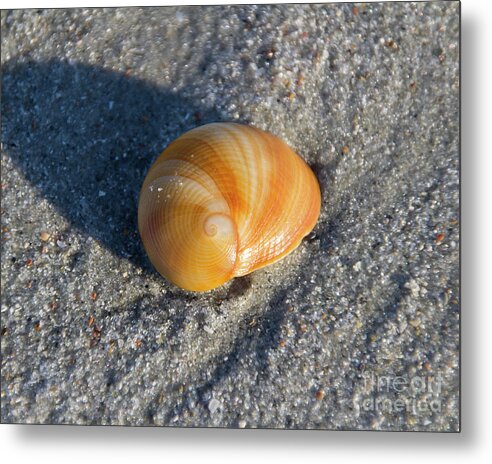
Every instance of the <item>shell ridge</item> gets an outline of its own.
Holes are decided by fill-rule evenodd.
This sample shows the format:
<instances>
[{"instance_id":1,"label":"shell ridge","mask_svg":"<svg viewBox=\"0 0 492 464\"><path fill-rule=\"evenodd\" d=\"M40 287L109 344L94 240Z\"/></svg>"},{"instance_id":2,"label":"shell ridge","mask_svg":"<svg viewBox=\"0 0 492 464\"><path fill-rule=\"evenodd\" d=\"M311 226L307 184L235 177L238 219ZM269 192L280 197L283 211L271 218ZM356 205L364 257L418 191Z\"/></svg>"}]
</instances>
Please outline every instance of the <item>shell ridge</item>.
<instances>
[{"instance_id":1,"label":"shell ridge","mask_svg":"<svg viewBox=\"0 0 492 464\"><path fill-rule=\"evenodd\" d=\"M185 134L186 140L193 140L195 143L200 144L207 148L214 153L216 157L228 167L233 168L230 162L220 155L213 143L203 139L200 135L202 131L197 134L192 133L206 126L199 126L191 131L187 134ZM234 183L229 190L224 190L222 186L220 186L214 178L214 174L216 174L218 170L214 169L210 172L202 169L206 174L214 180L214 182L218 189L224 197L231 208L231 202L228 201L232 191L233 193L237 188L236 180L233 176ZM221 138L224 138L224 132L222 128L214 135L216 138L220 131ZM206 150L203 148L196 154L196 158L199 158L202 153ZM166 160L171 159L181 160L181 158L173 158L176 156L180 156L173 153L171 158L166 158ZM217 127L220 124L209 124Z\"/></svg>"},{"instance_id":2,"label":"shell ridge","mask_svg":"<svg viewBox=\"0 0 492 464\"><path fill-rule=\"evenodd\" d=\"M151 182L153 182L160 178L169 177L180 177L197 183L203 187L209 194L213 195L217 192L222 192L221 191L215 180L205 171L201 167L194 164L188 161L177 158L167 159L162 163L166 163L168 161L179 161L179 162L189 166L193 166L196 171L200 171L202 176L206 176L206 180L213 184L216 190L216 192L210 192L208 188L208 184L204 181L201 182L190 175L186 175L186 172L181 172L175 176L171 176L165 175L157 177ZM228 212L230 215L230 206L228 202L224 198L224 201L228 208Z\"/></svg>"},{"instance_id":3,"label":"shell ridge","mask_svg":"<svg viewBox=\"0 0 492 464\"><path fill-rule=\"evenodd\" d=\"M250 239L250 247L242 250L242 260L245 264L241 270L242 273L247 273L269 258L268 257L276 251L276 246L270 242L277 240L275 227L268 227L268 225L275 221L274 212L278 207L283 192L275 188L269 188L265 195L264 205L268 208L265 212L264 209L259 216L260 219L256 225L254 234ZM280 164L280 158L278 154L278 150L273 143L272 135L267 132L261 132L256 129L260 136L263 143L262 151L268 153L271 160L270 167L270 175L274 174L277 181L279 174L283 174ZM251 260L251 255L256 255L256 260Z\"/></svg>"},{"instance_id":4,"label":"shell ridge","mask_svg":"<svg viewBox=\"0 0 492 464\"><path fill-rule=\"evenodd\" d=\"M247 184L255 183L253 187L249 188L248 196L246 200L247 210L244 214L245 220L240 229L241 237L244 238L239 252L248 247L255 237L261 233L258 229L259 224L252 224L256 227L251 227L251 218L258 216L257 212L262 210L265 202L259 202L254 200L264 197L264 191L267 185L263 186L261 182L257 181L265 176L265 170L262 161L268 157L262 156L255 156L255 152L265 154L264 143L260 144L253 135L256 135L259 131L253 127L242 126L231 122L230 127L224 127L225 131L229 132L237 144L241 148L243 164L247 169Z\"/></svg>"}]
</instances>

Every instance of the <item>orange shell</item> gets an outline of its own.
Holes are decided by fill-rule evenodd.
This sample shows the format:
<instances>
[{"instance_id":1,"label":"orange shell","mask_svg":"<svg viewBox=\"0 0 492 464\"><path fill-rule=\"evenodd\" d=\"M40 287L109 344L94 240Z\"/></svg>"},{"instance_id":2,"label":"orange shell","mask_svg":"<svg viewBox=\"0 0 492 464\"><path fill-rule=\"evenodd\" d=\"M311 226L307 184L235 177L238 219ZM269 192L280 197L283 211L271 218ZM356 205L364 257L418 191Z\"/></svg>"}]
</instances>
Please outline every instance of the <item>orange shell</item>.
<instances>
[{"instance_id":1,"label":"orange shell","mask_svg":"<svg viewBox=\"0 0 492 464\"><path fill-rule=\"evenodd\" d=\"M315 175L304 161L282 141L270 133L249 126L232 123L213 123L190 130L171 143L152 165L146 177L140 194L138 214L139 231L150 260L160 274L183 289L195 291L206 291L217 287L235 277L244 275L279 260L295 249L316 224L320 210L320 189Z\"/></svg>"}]
</instances>

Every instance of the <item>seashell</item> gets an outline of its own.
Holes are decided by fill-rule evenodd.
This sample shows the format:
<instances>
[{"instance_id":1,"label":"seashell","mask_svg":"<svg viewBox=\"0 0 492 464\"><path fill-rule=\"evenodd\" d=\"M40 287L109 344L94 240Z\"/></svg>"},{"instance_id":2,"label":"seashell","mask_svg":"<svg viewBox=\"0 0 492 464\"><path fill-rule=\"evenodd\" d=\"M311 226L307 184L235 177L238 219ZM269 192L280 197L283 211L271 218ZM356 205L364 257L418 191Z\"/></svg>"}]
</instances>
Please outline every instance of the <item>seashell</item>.
<instances>
[{"instance_id":1,"label":"seashell","mask_svg":"<svg viewBox=\"0 0 492 464\"><path fill-rule=\"evenodd\" d=\"M181 288L194 291L206 291L217 287L237 276L242 276L279 260L295 249L316 224L320 210L320 189L315 175L304 161L282 141L270 133L249 126L233 123L212 123L190 130L171 143L152 165L144 181L140 194L138 212L138 226L143 243L150 260L159 273Z\"/></svg>"}]
</instances>

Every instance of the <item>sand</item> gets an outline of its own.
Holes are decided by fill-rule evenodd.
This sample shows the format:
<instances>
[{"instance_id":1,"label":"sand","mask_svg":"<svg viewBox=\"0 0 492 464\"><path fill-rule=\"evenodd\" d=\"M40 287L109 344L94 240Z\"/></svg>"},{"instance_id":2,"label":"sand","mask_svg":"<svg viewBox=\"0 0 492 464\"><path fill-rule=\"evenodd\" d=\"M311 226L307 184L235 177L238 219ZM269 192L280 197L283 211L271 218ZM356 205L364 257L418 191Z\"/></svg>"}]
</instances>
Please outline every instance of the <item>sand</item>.
<instances>
[{"instance_id":1,"label":"sand","mask_svg":"<svg viewBox=\"0 0 492 464\"><path fill-rule=\"evenodd\" d=\"M459 4L455 2L345 4L2 11L2 180L2 299L1 328L2 367L1 422L285 428L458 431L459 419ZM138 193L149 165L169 142L190 128L212 121L239 121L270 131L288 142L314 169L322 189L322 212L314 232L286 259L206 294L189 293L172 286L152 269L140 241L136 225Z\"/></svg>"}]
</instances>

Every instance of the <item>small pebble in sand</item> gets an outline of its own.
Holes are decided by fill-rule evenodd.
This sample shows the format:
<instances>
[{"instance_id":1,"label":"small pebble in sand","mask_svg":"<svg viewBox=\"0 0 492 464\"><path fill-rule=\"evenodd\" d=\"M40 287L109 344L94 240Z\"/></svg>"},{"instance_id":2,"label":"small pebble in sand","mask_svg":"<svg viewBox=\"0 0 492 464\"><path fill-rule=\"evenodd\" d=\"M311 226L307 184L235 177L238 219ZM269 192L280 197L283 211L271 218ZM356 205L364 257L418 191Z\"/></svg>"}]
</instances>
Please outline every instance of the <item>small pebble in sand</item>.
<instances>
[{"instance_id":1,"label":"small pebble in sand","mask_svg":"<svg viewBox=\"0 0 492 464\"><path fill-rule=\"evenodd\" d=\"M206 333L210 334L210 335L214 333L213 329L210 327L206 325L203 328L203 329Z\"/></svg>"},{"instance_id":2,"label":"small pebble in sand","mask_svg":"<svg viewBox=\"0 0 492 464\"><path fill-rule=\"evenodd\" d=\"M44 231L40 233L40 239L45 242L49 240L50 236L50 234L48 232Z\"/></svg>"},{"instance_id":3,"label":"small pebble in sand","mask_svg":"<svg viewBox=\"0 0 492 464\"><path fill-rule=\"evenodd\" d=\"M221 405L219 401L217 399L213 398L212 398L208 404L208 408L211 414L213 414L218 410Z\"/></svg>"}]
</instances>

